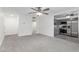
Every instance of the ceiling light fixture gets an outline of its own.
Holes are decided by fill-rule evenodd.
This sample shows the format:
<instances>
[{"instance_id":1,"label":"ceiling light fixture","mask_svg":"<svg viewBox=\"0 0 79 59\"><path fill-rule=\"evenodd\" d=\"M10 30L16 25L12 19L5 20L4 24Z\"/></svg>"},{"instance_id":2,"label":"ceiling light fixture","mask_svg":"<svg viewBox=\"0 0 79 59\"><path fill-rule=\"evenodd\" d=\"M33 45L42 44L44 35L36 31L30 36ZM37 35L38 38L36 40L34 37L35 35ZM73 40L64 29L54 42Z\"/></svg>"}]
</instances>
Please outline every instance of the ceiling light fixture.
<instances>
[{"instance_id":1,"label":"ceiling light fixture","mask_svg":"<svg viewBox=\"0 0 79 59\"><path fill-rule=\"evenodd\" d=\"M43 14L39 12L36 13L37 16L41 16Z\"/></svg>"},{"instance_id":2,"label":"ceiling light fixture","mask_svg":"<svg viewBox=\"0 0 79 59\"><path fill-rule=\"evenodd\" d=\"M70 16L66 16L66 18L70 18Z\"/></svg>"}]
</instances>

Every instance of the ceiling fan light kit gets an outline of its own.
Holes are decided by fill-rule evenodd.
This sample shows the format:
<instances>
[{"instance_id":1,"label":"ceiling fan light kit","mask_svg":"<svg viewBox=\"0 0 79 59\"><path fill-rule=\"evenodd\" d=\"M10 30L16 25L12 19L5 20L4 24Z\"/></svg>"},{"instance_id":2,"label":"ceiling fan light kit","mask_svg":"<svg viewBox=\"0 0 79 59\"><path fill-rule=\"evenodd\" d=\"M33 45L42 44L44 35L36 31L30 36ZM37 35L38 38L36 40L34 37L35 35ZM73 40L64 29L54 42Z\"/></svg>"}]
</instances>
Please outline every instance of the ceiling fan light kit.
<instances>
[{"instance_id":1,"label":"ceiling fan light kit","mask_svg":"<svg viewBox=\"0 0 79 59\"><path fill-rule=\"evenodd\" d=\"M36 13L37 16L41 16L43 14L39 12Z\"/></svg>"},{"instance_id":2,"label":"ceiling fan light kit","mask_svg":"<svg viewBox=\"0 0 79 59\"><path fill-rule=\"evenodd\" d=\"M35 11L31 12L28 13L30 14L36 14L38 16L44 15L48 15L47 11L51 10L48 8L42 9L42 7L36 7L34 8L30 8Z\"/></svg>"}]
</instances>

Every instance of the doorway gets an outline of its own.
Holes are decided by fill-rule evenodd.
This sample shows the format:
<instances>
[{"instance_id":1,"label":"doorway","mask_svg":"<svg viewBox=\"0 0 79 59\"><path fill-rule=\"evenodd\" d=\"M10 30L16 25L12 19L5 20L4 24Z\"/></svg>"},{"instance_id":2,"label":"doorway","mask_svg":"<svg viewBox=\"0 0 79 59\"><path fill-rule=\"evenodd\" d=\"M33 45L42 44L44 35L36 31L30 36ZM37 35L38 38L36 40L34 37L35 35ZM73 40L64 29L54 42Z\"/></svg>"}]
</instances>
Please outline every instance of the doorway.
<instances>
[{"instance_id":1,"label":"doorway","mask_svg":"<svg viewBox=\"0 0 79 59\"><path fill-rule=\"evenodd\" d=\"M32 29L32 34L36 34L37 32L37 22L36 21L32 21L32 25L33 31Z\"/></svg>"},{"instance_id":2,"label":"doorway","mask_svg":"<svg viewBox=\"0 0 79 59\"><path fill-rule=\"evenodd\" d=\"M54 19L54 36L56 37L61 35L62 38L62 34L63 35L67 37L78 38L78 15L75 16L72 16L68 18L67 17L67 16L62 17L58 18L55 16ZM59 14L59 16L60 16L60 15Z\"/></svg>"}]
</instances>

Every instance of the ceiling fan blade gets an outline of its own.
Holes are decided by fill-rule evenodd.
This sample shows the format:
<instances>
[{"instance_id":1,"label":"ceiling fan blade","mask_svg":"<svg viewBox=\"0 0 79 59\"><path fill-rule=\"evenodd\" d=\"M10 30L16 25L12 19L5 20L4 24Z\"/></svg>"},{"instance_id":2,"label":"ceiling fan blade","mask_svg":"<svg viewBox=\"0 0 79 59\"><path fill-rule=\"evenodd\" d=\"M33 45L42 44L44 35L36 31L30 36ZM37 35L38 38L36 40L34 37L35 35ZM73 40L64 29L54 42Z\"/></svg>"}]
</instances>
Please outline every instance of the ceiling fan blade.
<instances>
[{"instance_id":1,"label":"ceiling fan blade","mask_svg":"<svg viewBox=\"0 0 79 59\"><path fill-rule=\"evenodd\" d=\"M39 11L33 8L31 8L32 10L37 11Z\"/></svg>"},{"instance_id":2,"label":"ceiling fan blade","mask_svg":"<svg viewBox=\"0 0 79 59\"><path fill-rule=\"evenodd\" d=\"M47 11L51 9L47 8L42 11Z\"/></svg>"},{"instance_id":3,"label":"ceiling fan blade","mask_svg":"<svg viewBox=\"0 0 79 59\"><path fill-rule=\"evenodd\" d=\"M27 14L32 14L37 12L30 12Z\"/></svg>"},{"instance_id":4,"label":"ceiling fan blade","mask_svg":"<svg viewBox=\"0 0 79 59\"><path fill-rule=\"evenodd\" d=\"M48 15L48 13L44 13L42 14Z\"/></svg>"}]
</instances>

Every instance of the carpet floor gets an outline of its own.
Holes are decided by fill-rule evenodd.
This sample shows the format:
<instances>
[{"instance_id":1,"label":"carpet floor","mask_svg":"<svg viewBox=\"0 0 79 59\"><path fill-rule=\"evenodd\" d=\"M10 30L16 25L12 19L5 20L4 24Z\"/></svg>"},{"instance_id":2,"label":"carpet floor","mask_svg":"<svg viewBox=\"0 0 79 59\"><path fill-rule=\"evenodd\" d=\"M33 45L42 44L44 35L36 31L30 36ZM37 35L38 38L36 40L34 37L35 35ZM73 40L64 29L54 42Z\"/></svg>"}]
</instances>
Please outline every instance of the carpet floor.
<instances>
[{"instance_id":1,"label":"carpet floor","mask_svg":"<svg viewBox=\"0 0 79 59\"><path fill-rule=\"evenodd\" d=\"M7 36L5 36L5 38L0 48L0 52L79 52L79 43L73 42L68 40L64 40L60 38L54 38L39 34L37 34L35 35L23 36L19 37L15 35ZM69 39L71 38L66 38Z\"/></svg>"}]
</instances>

